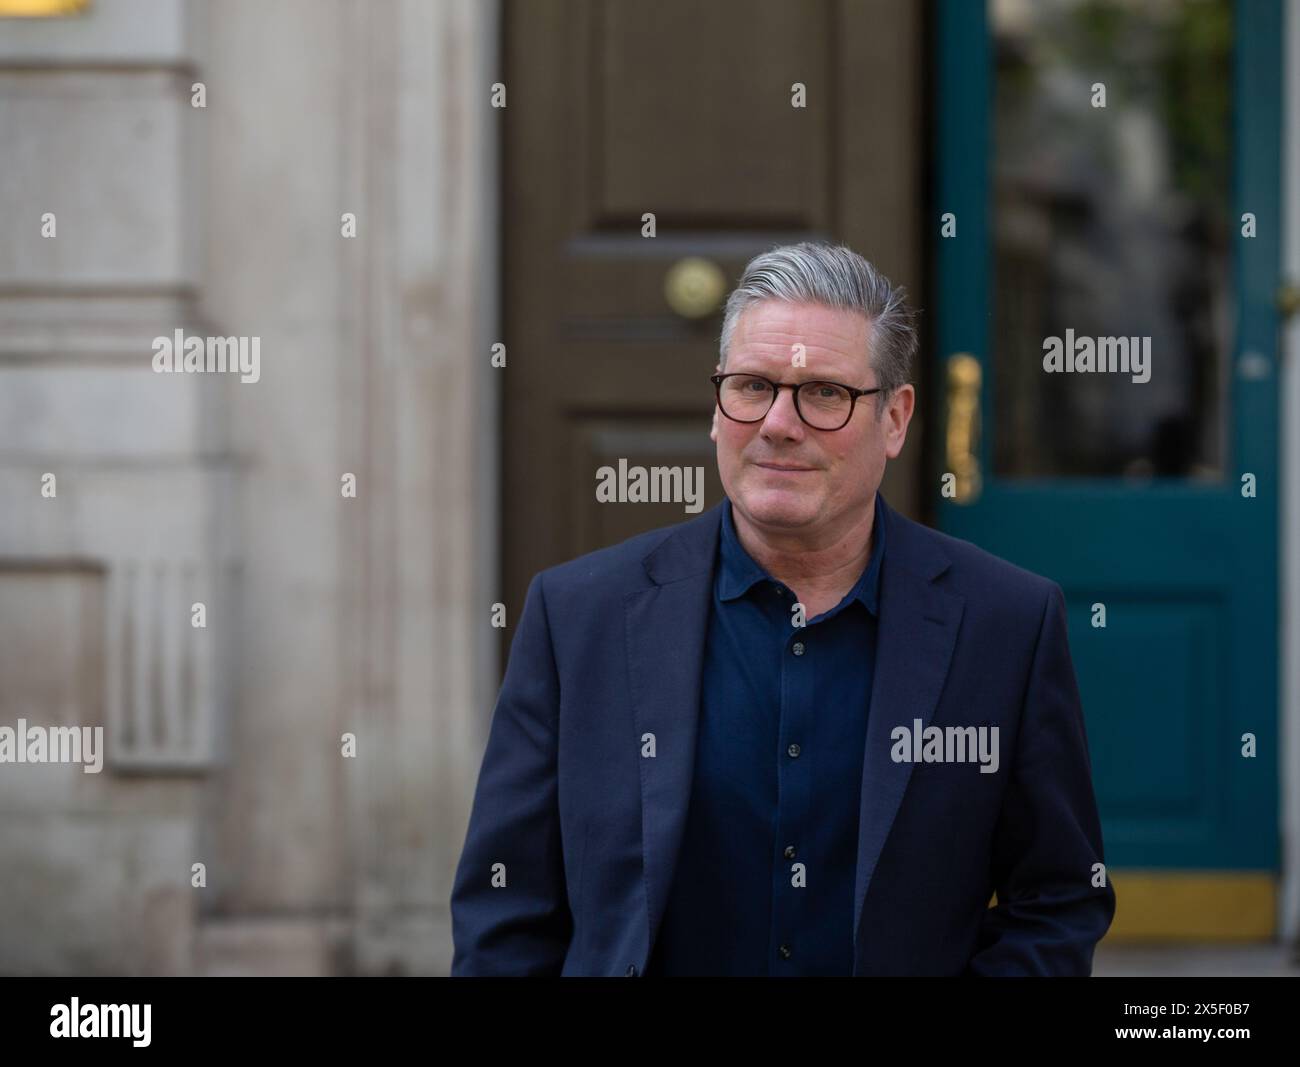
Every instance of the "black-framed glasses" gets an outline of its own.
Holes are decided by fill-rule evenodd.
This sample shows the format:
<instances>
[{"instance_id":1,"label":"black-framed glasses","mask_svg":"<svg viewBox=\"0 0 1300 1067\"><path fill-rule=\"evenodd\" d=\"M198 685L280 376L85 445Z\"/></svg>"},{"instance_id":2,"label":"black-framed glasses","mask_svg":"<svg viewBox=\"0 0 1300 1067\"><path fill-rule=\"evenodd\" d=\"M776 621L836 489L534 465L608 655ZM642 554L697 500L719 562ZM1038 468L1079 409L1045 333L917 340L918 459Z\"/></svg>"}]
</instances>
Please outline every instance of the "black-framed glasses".
<instances>
[{"instance_id":1,"label":"black-framed glasses","mask_svg":"<svg viewBox=\"0 0 1300 1067\"><path fill-rule=\"evenodd\" d=\"M845 427L851 418L858 398L881 392L883 387L860 389L830 381L811 381L800 383L778 383L757 375L741 372L711 375L710 380L715 386L718 407L727 418L743 423L755 423L763 420L772 407L781 387L790 387L793 391L796 411L803 422L812 428L824 431L833 431Z\"/></svg>"}]
</instances>

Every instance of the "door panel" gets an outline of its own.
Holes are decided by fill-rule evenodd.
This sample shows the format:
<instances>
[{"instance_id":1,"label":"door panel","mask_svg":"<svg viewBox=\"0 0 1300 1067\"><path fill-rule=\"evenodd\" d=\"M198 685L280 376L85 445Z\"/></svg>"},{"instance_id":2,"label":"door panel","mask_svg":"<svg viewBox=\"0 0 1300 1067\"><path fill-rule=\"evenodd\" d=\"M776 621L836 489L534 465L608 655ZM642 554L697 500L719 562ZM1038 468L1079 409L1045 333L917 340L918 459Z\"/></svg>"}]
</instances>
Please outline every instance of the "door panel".
<instances>
[{"instance_id":1,"label":"door panel","mask_svg":"<svg viewBox=\"0 0 1300 1067\"><path fill-rule=\"evenodd\" d=\"M849 244L920 298L921 5L885 0L851 4L773 0L658 0L654 3L572 1L505 5L504 230L506 367L503 371L503 599L515 619L533 573L644 530L691 518L681 503L597 503L595 474L602 466L700 466L705 471L705 508L722 499L713 444L708 438L721 316L716 305L695 319L675 311L664 291L670 269L691 256L716 265L729 291L749 257L780 243L818 238ZM918 443L885 481L886 494L905 512L914 511ZM792 85L803 83L807 107L792 107ZM656 236L642 237L643 214L655 214Z\"/></svg>"},{"instance_id":2,"label":"door panel","mask_svg":"<svg viewBox=\"0 0 1300 1067\"><path fill-rule=\"evenodd\" d=\"M1280 4L1197 0L1171 5L941 1L937 39L937 210L955 213L957 234L935 242L940 311L937 369L949 382L942 470L957 473L957 494L940 505L943 528L1061 583L1069 602L1070 637L1083 698L1109 865L1116 870L1119 933L1260 934L1278 865L1278 545L1277 293L1279 280ZM1106 371L1047 372L1048 338L1149 338L1149 381ZM1172 929L1160 901L1177 899L1187 922ZM1245 916L1223 912L1223 901L1245 899L1255 911ZM1256 739L1256 758L1241 755L1246 732ZM1256 496L1242 495L1244 475L1255 477ZM1093 107L1098 81L1106 86L1105 107ZM1246 212L1255 219L1254 237L1242 235ZM1202 871L1180 886L1168 879ZM1256 878L1243 898L1240 878Z\"/></svg>"}]
</instances>

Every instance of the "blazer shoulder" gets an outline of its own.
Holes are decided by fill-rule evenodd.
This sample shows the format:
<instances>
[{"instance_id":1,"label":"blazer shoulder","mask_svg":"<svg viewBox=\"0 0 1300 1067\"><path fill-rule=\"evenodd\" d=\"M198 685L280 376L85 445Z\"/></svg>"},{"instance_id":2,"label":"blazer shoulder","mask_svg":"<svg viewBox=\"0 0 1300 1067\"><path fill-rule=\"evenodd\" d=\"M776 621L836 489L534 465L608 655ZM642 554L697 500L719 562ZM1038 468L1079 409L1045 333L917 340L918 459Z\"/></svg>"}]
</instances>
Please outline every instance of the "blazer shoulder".
<instances>
[{"instance_id":1,"label":"blazer shoulder","mask_svg":"<svg viewBox=\"0 0 1300 1067\"><path fill-rule=\"evenodd\" d=\"M1046 576L1031 571L994 554L972 542L924 525L896 513L896 518L909 535L927 543L928 547L947 557L951 564L943 579L950 588L970 599L992 598L1004 603L1010 601L1042 611L1046 600L1056 593L1063 593L1058 583Z\"/></svg>"},{"instance_id":2,"label":"blazer shoulder","mask_svg":"<svg viewBox=\"0 0 1300 1067\"><path fill-rule=\"evenodd\" d=\"M578 589L589 593L595 590L616 590L638 588L648 584L644 561L651 556L666 542L680 534L687 534L702 544L710 525L717 522L716 506L694 518L634 535L616 544L594 550L540 571L538 577L545 582L547 593Z\"/></svg>"}]
</instances>

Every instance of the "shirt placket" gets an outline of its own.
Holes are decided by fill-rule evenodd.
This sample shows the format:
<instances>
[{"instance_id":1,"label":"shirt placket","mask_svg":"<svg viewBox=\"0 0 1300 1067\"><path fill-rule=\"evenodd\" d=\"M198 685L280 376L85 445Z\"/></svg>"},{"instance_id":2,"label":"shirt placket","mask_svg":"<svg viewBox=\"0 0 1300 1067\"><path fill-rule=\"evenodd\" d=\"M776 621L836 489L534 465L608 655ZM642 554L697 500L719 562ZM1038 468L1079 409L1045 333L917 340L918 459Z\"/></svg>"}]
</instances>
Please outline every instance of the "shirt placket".
<instances>
[{"instance_id":1,"label":"shirt placket","mask_svg":"<svg viewBox=\"0 0 1300 1067\"><path fill-rule=\"evenodd\" d=\"M814 674L812 628L791 626L790 596L783 592L778 603L784 609L776 623L780 628L780 710L778 744L778 787L772 889L772 923L769 940L769 974L780 975L800 973L800 935L805 907L805 889L795 886L795 864L807 864L807 848L811 766L807 745L812 724L812 699ZM815 875L805 867L804 880Z\"/></svg>"}]
</instances>

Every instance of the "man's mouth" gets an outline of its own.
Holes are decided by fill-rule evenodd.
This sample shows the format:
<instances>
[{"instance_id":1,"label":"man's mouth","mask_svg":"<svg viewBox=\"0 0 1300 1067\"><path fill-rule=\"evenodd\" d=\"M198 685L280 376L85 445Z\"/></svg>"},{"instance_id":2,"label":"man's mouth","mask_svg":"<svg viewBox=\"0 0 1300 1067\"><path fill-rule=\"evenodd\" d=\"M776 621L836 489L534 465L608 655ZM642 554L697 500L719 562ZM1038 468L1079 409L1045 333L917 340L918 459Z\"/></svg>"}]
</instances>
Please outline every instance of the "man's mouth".
<instances>
[{"instance_id":1,"label":"man's mouth","mask_svg":"<svg viewBox=\"0 0 1300 1067\"><path fill-rule=\"evenodd\" d=\"M788 473L807 472L811 472L814 468L760 462L754 465L766 469Z\"/></svg>"}]
</instances>

